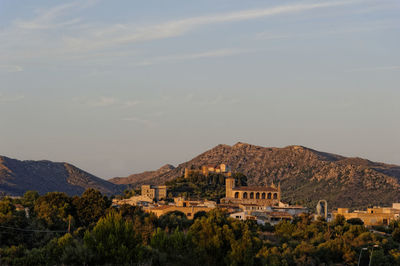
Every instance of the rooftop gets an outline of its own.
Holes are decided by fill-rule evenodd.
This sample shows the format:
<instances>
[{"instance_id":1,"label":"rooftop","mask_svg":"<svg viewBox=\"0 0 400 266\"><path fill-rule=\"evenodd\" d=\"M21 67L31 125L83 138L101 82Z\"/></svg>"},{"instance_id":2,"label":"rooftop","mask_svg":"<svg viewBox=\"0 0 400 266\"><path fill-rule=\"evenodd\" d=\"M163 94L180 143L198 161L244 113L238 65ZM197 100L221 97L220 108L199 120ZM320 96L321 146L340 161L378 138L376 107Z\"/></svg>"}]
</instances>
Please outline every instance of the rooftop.
<instances>
[{"instance_id":1,"label":"rooftop","mask_svg":"<svg viewBox=\"0 0 400 266\"><path fill-rule=\"evenodd\" d=\"M238 191L259 191L274 192L278 192L278 189L276 188L271 187L257 186L244 186L242 187L235 187L231 190Z\"/></svg>"}]
</instances>

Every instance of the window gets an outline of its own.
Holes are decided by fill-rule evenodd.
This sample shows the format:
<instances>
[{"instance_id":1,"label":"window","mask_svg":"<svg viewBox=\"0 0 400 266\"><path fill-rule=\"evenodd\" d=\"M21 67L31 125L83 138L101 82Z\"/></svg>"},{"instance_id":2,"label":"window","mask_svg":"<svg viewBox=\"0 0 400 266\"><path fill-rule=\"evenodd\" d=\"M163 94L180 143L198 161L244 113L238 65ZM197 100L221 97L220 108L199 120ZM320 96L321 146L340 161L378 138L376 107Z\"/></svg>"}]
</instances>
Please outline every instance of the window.
<instances>
[{"instance_id":1,"label":"window","mask_svg":"<svg viewBox=\"0 0 400 266\"><path fill-rule=\"evenodd\" d=\"M258 191L256 194L256 199L260 199L260 193Z\"/></svg>"},{"instance_id":2,"label":"window","mask_svg":"<svg viewBox=\"0 0 400 266\"><path fill-rule=\"evenodd\" d=\"M235 192L235 196L233 197L238 198L239 198L239 192Z\"/></svg>"},{"instance_id":3,"label":"window","mask_svg":"<svg viewBox=\"0 0 400 266\"><path fill-rule=\"evenodd\" d=\"M250 199L254 199L254 192L251 192L250 195Z\"/></svg>"},{"instance_id":4,"label":"window","mask_svg":"<svg viewBox=\"0 0 400 266\"><path fill-rule=\"evenodd\" d=\"M267 195L268 199L271 199L272 194L270 193L268 193L268 197Z\"/></svg>"},{"instance_id":5,"label":"window","mask_svg":"<svg viewBox=\"0 0 400 266\"><path fill-rule=\"evenodd\" d=\"M244 191L243 195L243 199L247 199L248 196L246 191L245 193Z\"/></svg>"},{"instance_id":6,"label":"window","mask_svg":"<svg viewBox=\"0 0 400 266\"><path fill-rule=\"evenodd\" d=\"M277 199L277 195L278 197L277 193L274 193L273 198L276 199Z\"/></svg>"},{"instance_id":7,"label":"window","mask_svg":"<svg viewBox=\"0 0 400 266\"><path fill-rule=\"evenodd\" d=\"M262 199L265 199L266 194L264 193L262 193Z\"/></svg>"}]
</instances>

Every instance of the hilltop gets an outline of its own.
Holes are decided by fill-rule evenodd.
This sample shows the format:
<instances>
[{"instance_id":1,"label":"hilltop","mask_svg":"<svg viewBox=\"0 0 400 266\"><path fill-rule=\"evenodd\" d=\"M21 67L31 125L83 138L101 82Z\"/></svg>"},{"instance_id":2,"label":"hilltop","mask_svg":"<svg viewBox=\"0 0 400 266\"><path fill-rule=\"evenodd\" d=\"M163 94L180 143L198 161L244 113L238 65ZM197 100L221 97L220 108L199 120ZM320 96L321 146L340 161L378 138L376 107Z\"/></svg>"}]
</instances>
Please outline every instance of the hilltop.
<instances>
[{"instance_id":1,"label":"hilltop","mask_svg":"<svg viewBox=\"0 0 400 266\"><path fill-rule=\"evenodd\" d=\"M22 161L9 158L4 156L0 156L0 192L9 195L22 195L28 190L35 190L42 194L53 191L57 191L64 192L70 195L79 195L88 188L94 188L105 194L114 194L119 193L123 190L123 186L119 186L97 177L82 170L68 163L60 163L48 161Z\"/></svg>"},{"instance_id":2,"label":"hilltop","mask_svg":"<svg viewBox=\"0 0 400 266\"><path fill-rule=\"evenodd\" d=\"M233 172L239 172L248 176L248 185L264 185L274 182L281 182L282 192L284 201L312 206L320 199L327 199L331 207L364 207L374 205L388 205L395 201L400 201L400 166L374 162L360 158L351 158L339 155L318 151L301 146L290 146L282 148L275 148L263 147L240 142L232 146L226 145L219 145L197 156L191 160L160 174L146 175L133 175L140 178L126 179L126 184L140 185L145 183L154 184L161 184L182 176L186 167L193 167L197 168L203 165L217 165L223 163L227 164L231 167ZM117 182L125 182L122 177Z\"/></svg>"}]
</instances>

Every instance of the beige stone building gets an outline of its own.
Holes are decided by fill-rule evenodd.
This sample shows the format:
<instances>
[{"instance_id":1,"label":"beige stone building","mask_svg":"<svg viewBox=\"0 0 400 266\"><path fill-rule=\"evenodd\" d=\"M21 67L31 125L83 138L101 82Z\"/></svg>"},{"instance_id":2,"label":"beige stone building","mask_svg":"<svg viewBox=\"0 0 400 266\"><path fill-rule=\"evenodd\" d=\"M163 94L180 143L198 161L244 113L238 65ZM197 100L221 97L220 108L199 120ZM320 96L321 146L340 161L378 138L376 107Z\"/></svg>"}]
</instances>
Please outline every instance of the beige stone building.
<instances>
[{"instance_id":1,"label":"beige stone building","mask_svg":"<svg viewBox=\"0 0 400 266\"><path fill-rule=\"evenodd\" d=\"M221 164L217 166L213 166L205 165L200 168L202 169L193 169L185 168L184 177L187 178L188 178L190 174L196 173L201 174L205 176L207 176L211 173L220 174L222 174L226 176L231 176L231 170L229 166L225 164Z\"/></svg>"},{"instance_id":2,"label":"beige stone building","mask_svg":"<svg viewBox=\"0 0 400 266\"><path fill-rule=\"evenodd\" d=\"M392 207L377 207L369 208L365 211L358 211L350 212L348 208L338 208L338 210L332 212L334 219L338 215L343 215L346 220L354 218L358 218L362 220L365 226L370 226L387 225L392 221L400 218L400 203L394 203Z\"/></svg>"},{"instance_id":3,"label":"beige stone building","mask_svg":"<svg viewBox=\"0 0 400 266\"><path fill-rule=\"evenodd\" d=\"M146 185L142 185L141 188L141 194L142 196L146 196L152 199L157 201L161 199L165 199L167 196L167 186L158 186Z\"/></svg>"},{"instance_id":4,"label":"beige stone building","mask_svg":"<svg viewBox=\"0 0 400 266\"><path fill-rule=\"evenodd\" d=\"M217 203L215 201L203 200L189 200L182 197L175 197L174 200L175 206L184 207L200 206L203 207L213 208L217 207Z\"/></svg>"},{"instance_id":5,"label":"beige stone building","mask_svg":"<svg viewBox=\"0 0 400 266\"><path fill-rule=\"evenodd\" d=\"M224 198L224 202L229 203L235 203L239 204L243 203L248 204L253 204L271 206L278 206L280 202L281 197L281 193L280 184L276 187L272 182L272 186L241 186L239 187L235 186L235 179L230 177L225 179L226 185L226 197Z\"/></svg>"},{"instance_id":6,"label":"beige stone building","mask_svg":"<svg viewBox=\"0 0 400 266\"><path fill-rule=\"evenodd\" d=\"M116 205L121 206L125 204L135 206L145 206L150 204L153 203L153 199L145 195L140 195L136 196L132 196L131 198L125 199L118 199L114 198L112 202L113 202L113 205Z\"/></svg>"}]
</instances>

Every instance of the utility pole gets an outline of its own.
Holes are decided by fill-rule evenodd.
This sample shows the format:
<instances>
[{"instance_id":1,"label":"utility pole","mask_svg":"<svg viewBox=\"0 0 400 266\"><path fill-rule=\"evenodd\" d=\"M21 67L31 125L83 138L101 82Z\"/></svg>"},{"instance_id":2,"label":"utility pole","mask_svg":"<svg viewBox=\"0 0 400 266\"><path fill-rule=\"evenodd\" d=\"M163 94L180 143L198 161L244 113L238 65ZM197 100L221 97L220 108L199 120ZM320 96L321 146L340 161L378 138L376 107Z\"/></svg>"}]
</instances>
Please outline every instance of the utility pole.
<instances>
[{"instance_id":1,"label":"utility pole","mask_svg":"<svg viewBox=\"0 0 400 266\"><path fill-rule=\"evenodd\" d=\"M361 259L362 255L362 252L368 250L368 248L362 248L360 252L359 259L358 260L358 264L356 265L360 266Z\"/></svg>"},{"instance_id":2,"label":"utility pole","mask_svg":"<svg viewBox=\"0 0 400 266\"><path fill-rule=\"evenodd\" d=\"M374 249L374 248L378 248L380 246L378 245L374 245L372 248L371 254L370 257L369 266L371 266L373 253Z\"/></svg>"},{"instance_id":3,"label":"utility pole","mask_svg":"<svg viewBox=\"0 0 400 266\"><path fill-rule=\"evenodd\" d=\"M70 214L69 216L68 229L68 233L70 233L71 225L71 220L72 216Z\"/></svg>"}]
</instances>

